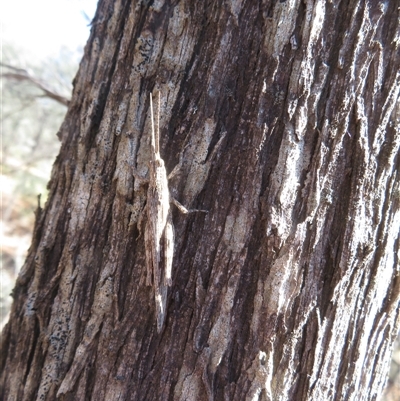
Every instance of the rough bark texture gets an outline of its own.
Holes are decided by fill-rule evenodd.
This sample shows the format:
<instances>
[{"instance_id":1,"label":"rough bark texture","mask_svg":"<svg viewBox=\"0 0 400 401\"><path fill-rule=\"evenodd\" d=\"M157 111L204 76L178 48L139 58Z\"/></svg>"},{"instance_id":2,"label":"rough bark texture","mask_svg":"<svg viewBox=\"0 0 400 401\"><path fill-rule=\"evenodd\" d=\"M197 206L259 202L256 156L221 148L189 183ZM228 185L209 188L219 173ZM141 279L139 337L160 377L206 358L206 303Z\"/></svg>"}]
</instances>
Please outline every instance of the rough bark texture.
<instances>
[{"instance_id":1,"label":"rough bark texture","mask_svg":"<svg viewBox=\"0 0 400 401\"><path fill-rule=\"evenodd\" d=\"M53 168L49 199L44 209L39 209L32 246L15 288L11 318L2 335L1 370L2 400L17 400L376 400L384 385L393 342L399 326L400 127L399 94L400 85L399 10L396 0L180 1L100 0L89 41L77 76L69 110L59 133L63 146ZM175 244L172 286L168 291L165 327L157 334L153 287L146 286L145 252L140 217L146 202L146 187L133 179L132 166L145 175L149 159L149 92L161 91L161 154L169 173L181 159L182 170L169 183L171 192L183 205L209 211L185 216L174 210Z\"/></svg>"}]
</instances>

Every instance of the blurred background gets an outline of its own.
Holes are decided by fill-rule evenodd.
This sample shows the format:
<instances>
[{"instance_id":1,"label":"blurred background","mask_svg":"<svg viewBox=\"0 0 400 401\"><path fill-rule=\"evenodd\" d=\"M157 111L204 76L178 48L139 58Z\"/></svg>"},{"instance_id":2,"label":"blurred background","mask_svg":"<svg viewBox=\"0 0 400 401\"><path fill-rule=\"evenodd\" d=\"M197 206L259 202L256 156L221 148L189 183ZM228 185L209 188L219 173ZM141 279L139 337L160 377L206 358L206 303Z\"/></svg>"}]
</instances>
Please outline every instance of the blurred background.
<instances>
[{"instance_id":1,"label":"blurred background","mask_svg":"<svg viewBox=\"0 0 400 401\"><path fill-rule=\"evenodd\" d=\"M47 193L46 187L54 160L59 151L60 143L56 135L65 115L72 88L72 81L77 71L86 41L90 32L90 24L96 10L97 0L13 0L0 2L1 46L0 70L1 84L1 205L0 237L1 245L0 295L0 327L3 327L8 318L8 313L11 302L10 294L17 275L23 263L30 243L34 220L34 212L37 207L39 194L41 194L41 206L46 201Z\"/></svg>"},{"instance_id":2,"label":"blurred background","mask_svg":"<svg viewBox=\"0 0 400 401\"><path fill-rule=\"evenodd\" d=\"M1 60L0 68L1 84L1 164L0 243L1 247L0 284L0 331L8 319L8 314L12 299L10 295L16 278L23 263L30 244L34 220L34 213L38 204L38 195L41 195L40 204L44 205L47 195L46 185L49 179L53 162L59 150L60 143L56 135L64 117L72 89L72 81L77 71L86 41L90 32L90 25L96 10L97 0L3 0L0 5L1 43ZM400 401L400 344L397 340L385 393L381 401Z\"/></svg>"}]
</instances>

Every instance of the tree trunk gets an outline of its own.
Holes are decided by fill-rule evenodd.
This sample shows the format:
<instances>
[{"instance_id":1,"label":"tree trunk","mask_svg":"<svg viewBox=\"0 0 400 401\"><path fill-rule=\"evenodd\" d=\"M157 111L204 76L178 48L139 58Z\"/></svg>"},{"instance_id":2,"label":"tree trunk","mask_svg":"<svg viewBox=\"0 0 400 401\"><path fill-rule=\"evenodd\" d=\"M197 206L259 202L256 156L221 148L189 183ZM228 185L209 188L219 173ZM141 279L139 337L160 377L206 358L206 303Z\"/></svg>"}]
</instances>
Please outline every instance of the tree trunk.
<instances>
[{"instance_id":1,"label":"tree trunk","mask_svg":"<svg viewBox=\"0 0 400 401\"><path fill-rule=\"evenodd\" d=\"M2 333L1 390L3 400L333 400L376 400L384 387L392 346L399 326L400 128L399 92L400 88L399 2L367 0L155 1L100 0L65 121L59 133L63 145L54 165L46 207L38 209L32 247L16 284L10 321ZM151 157L149 93L161 92L160 152L169 173L180 160L179 172L168 181L171 194L186 207L209 211L184 215L171 205L175 233L172 284L167 290L165 320L158 334L154 285L147 285L145 242L154 240L145 233L147 188L133 173L147 174Z\"/></svg>"}]
</instances>

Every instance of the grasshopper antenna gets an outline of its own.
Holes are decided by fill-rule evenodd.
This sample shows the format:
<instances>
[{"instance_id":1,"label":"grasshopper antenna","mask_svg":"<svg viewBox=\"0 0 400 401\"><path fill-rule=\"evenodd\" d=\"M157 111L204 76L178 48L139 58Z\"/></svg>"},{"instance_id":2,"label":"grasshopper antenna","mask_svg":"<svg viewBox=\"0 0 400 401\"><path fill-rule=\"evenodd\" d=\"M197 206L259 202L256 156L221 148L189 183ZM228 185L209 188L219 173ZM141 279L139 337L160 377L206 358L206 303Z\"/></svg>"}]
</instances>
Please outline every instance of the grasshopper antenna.
<instances>
[{"instance_id":1,"label":"grasshopper antenna","mask_svg":"<svg viewBox=\"0 0 400 401\"><path fill-rule=\"evenodd\" d=\"M160 122L159 124L160 118L160 92L158 92L157 116L156 127L155 126L153 107L152 95L150 92L150 102L151 124L151 130L152 134L151 141L151 145L154 151L154 155L159 155L159 128Z\"/></svg>"},{"instance_id":2,"label":"grasshopper antenna","mask_svg":"<svg viewBox=\"0 0 400 401\"><path fill-rule=\"evenodd\" d=\"M160 130L160 90L158 93L158 98L157 117L157 123L155 135L155 151L158 155L160 150L159 148Z\"/></svg>"},{"instance_id":3,"label":"grasshopper antenna","mask_svg":"<svg viewBox=\"0 0 400 401\"><path fill-rule=\"evenodd\" d=\"M154 157L157 153L155 139L155 132L154 121L153 104L152 99L152 95L150 92L150 105L151 123L151 145L153 152L152 159L154 159Z\"/></svg>"}]
</instances>

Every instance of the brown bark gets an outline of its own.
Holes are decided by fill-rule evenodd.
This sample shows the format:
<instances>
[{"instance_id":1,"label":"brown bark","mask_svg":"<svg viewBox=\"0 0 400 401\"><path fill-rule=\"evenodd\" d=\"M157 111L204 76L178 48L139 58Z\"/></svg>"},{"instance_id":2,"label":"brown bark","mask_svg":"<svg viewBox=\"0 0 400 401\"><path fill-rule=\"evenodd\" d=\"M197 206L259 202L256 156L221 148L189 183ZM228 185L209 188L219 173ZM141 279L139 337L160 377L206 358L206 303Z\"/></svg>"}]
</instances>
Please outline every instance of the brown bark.
<instances>
[{"instance_id":1,"label":"brown bark","mask_svg":"<svg viewBox=\"0 0 400 401\"><path fill-rule=\"evenodd\" d=\"M67 116L61 128L62 147L51 176L49 200L43 210L38 210L33 243L16 285L11 318L2 335L1 388L5 400L375 400L383 389L394 338L399 327L400 111L399 9L397 2L320 0L254 1L147 1L100 0L89 41L77 76ZM145 174L149 157L149 92L161 91L161 155L169 172L182 159L182 169L169 184L170 190L184 206L208 210L208 214L181 215L174 209L175 243L172 286L168 291L166 317L162 333L157 333L153 288L146 285L145 241L140 233L140 216L146 202L146 188L133 179L132 166Z\"/></svg>"}]
</instances>

